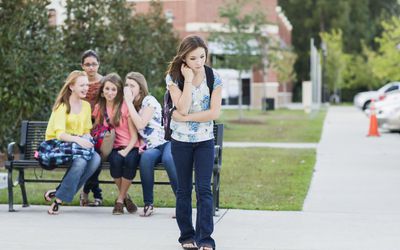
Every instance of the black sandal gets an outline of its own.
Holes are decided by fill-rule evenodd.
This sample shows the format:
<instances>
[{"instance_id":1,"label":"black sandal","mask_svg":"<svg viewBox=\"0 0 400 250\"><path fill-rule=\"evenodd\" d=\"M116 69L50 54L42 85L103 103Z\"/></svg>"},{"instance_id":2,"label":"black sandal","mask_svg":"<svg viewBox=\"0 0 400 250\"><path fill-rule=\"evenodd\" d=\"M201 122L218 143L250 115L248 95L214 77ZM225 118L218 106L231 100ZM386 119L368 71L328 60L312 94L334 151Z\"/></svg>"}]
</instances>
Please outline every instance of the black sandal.
<instances>
[{"instance_id":1,"label":"black sandal","mask_svg":"<svg viewBox=\"0 0 400 250\"><path fill-rule=\"evenodd\" d=\"M189 240L183 241L181 244L182 248L185 250L196 250L199 248L196 245L195 241L191 239Z\"/></svg>"},{"instance_id":2,"label":"black sandal","mask_svg":"<svg viewBox=\"0 0 400 250\"><path fill-rule=\"evenodd\" d=\"M59 211L59 206L60 206L62 202L59 202L55 199L53 203L51 208L48 210L48 214L51 215L58 215Z\"/></svg>"},{"instance_id":3,"label":"black sandal","mask_svg":"<svg viewBox=\"0 0 400 250\"><path fill-rule=\"evenodd\" d=\"M45 201L49 202L55 197L56 191L57 190L49 190L44 193L44 197Z\"/></svg>"}]
</instances>

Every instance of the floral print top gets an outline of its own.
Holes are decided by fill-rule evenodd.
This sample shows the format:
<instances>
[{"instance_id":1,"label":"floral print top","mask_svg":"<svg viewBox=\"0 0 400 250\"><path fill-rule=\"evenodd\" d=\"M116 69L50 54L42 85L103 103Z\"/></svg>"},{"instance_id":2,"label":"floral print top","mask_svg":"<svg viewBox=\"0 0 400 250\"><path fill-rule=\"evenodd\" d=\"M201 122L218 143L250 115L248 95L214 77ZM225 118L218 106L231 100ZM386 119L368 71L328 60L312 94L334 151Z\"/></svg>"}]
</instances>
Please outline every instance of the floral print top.
<instances>
[{"instance_id":1,"label":"floral print top","mask_svg":"<svg viewBox=\"0 0 400 250\"><path fill-rule=\"evenodd\" d=\"M214 138L213 129L213 121L203 122L178 122L171 120L170 126L172 133L171 137L175 140L183 142L199 142L209 140ZM201 84L197 87L192 87L192 103L188 113L194 113L204 111L210 109L210 94L206 79L205 77ZM218 87L222 86L222 81L218 73L213 69L214 77L213 91ZM167 90L171 84L177 86L177 82L173 81L170 75L167 75L166 78Z\"/></svg>"},{"instance_id":2,"label":"floral print top","mask_svg":"<svg viewBox=\"0 0 400 250\"><path fill-rule=\"evenodd\" d=\"M139 116L143 112L144 107L149 107L154 110L153 115L146 127L143 129L138 131L140 135L146 143L148 149L154 148L165 143L166 141L164 138L164 129L161 125L162 116L161 113L161 106L159 102L153 96L149 95L143 99L141 107L139 111Z\"/></svg>"}]
</instances>

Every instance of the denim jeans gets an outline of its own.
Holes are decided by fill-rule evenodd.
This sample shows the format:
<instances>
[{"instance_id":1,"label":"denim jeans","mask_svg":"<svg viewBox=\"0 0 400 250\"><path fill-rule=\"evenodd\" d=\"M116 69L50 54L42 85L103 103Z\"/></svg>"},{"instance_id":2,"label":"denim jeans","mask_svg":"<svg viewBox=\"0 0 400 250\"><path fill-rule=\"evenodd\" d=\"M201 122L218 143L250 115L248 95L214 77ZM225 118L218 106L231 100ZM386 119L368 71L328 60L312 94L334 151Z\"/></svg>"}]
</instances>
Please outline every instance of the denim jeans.
<instances>
[{"instance_id":1,"label":"denim jeans","mask_svg":"<svg viewBox=\"0 0 400 250\"><path fill-rule=\"evenodd\" d=\"M87 194L89 194L91 190L95 199L102 199L102 190L99 185L99 175L101 172L101 168L98 168L95 172L88 180L85 184L83 188L83 192Z\"/></svg>"},{"instance_id":2,"label":"denim jeans","mask_svg":"<svg viewBox=\"0 0 400 250\"><path fill-rule=\"evenodd\" d=\"M142 185L144 205L148 205L153 204L154 174L154 168L158 163L162 162L164 167L167 172L170 181L171 187L176 196L177 184L177 177L175 165L172 157L171 150L171 142L167 142L155 148L145 150L142 154L140 160L140 174Z\"/></svg>"},{"instance_id":3,"label":"denim jeans","mask_svg":"<svg viewBox=\"0 0 400 250\"><path fill-rule=\"evenodd\" d=\"M172 145L171 149L177 172L178 181L178 185L176 207L176 215L177 221L181 234L179 238L179 242L183 242L191 239L195 240L198 246L209 244L215 248L215 242L211 236L214 227L213 222L213 198L211 190L211 180L213 168L214 154L214 141L210 140L196 143L182 142L172 140ZM195 176L195 187L197 202L196 229L193 228L192 215L192 180L193 168Z\"/></svg>"},{"instance_id":4,"label":"denim jeans","mask_svg":"<svg viewBox=\"0 0 400 250\"><path fill-rule=\"evenodd\" d=\"M124 157L118 153L119 149L113 149L108 158L108 160L110 164L110 173L112 177L112 178L117 179L122 177L128 180L133 180L136 174L136 171L139 163L140 157L139 153L138 152L138 148L134 148Z\"/></svg>"},{"instance_id":5,"label":"denim jeans","mask_svg":"<svg viewBox=\"0 0 400 250\"><path fill-rule=\"evenodd\" d=\"M67 202L71 202L74 196L89 178L99 168L101 159L97 152L94 152L91 160L87 161L82 158L78 158L74 159L70 167L64 176L62 181L57 190L55 196L63 201Z\"/></svg>"}]
</instances>

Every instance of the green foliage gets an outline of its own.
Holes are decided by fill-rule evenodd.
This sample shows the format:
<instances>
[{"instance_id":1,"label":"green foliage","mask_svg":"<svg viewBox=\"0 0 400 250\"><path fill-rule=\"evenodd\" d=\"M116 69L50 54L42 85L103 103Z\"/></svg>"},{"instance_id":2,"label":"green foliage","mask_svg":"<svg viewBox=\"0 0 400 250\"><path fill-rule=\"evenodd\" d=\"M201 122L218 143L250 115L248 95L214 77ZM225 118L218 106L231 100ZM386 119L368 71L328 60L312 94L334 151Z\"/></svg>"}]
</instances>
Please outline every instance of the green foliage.
<instances>
[{"instance_id":1,"label":"green foliage","mask_svg":"<svg viewBox=\"0 0 400 250\"><path fill-rule=\"evenodd\" d=\"M172 25L168 23L162 12L162 6L160 2L151 1L151 7L149 12L145 14L137 14L132 17L132 9L127 8L125 0L104 0L98 1L86 0L70 1L67 1L67 10L68 16L65 27L63 28L65 40L65 54L72 66L75 67L79 66L79 57L82 52L88 49L93 49L100 53L101 65L100 69L103 74L113 72L117 72L123 78L129 71L137 71L142 73L146 78L148 82L150 91L160 100L164 87L164 73L166 69L168 61L174 56L178 42L177 36L173 31Z\"/></svg>"},{"instance_id":2,"label":"green foliage","mask_svg":"<svg viewBox=\"0 0 400 250\"><path fill-rule=\"evenodd\" d=\"M294 27L292 34L294 48L298 58L295 67L299 82L309 79L309 60L310 38L315 38L316 44L320 44L320 38L319 34L322 32L330 32L334 29L341 29L343 33L343 52L355 55L360 55L363 51L362 40L369 47L375 49L377 45L374 38L380 35L382 30L381 21L400 14L400 6L397 0L359 0L355 1L351 0L334 1L328 0L305 0L301 1L295 0L280 0L279 4Z\"/></svg>"},{"instance_id":3,"label":"green foliage","mask_svg":"<svg viewBox=\"0 0 400 250\"><path fill-rule=\"evenodd\" d=\"M238 70L238 93L239 115L239 119L243 119L242 102L242 80L241 78L243 71L251 70L254 65L261 65L263 57L266 55L265 49L268 44L268 40L264 35L262 28L267 24L264 13L258 4L248 13L243 13L243 9L252 1L248 0L231 0L226 2L223 6L219 8L219 16L226 22L223 26L223 29L218 31L214 31L210 33L209 41L214 42L221 46L225 54L222 62L217 62L212 66L217 67L224 67Z\"/></svg>"},{"instance_id":4,"label":"green foliage","mask_svg":"<svg viewBox=\"0 0 400 250\"><path fill-rule=\"evenodd\" d=\"M62 80L65 76L64 62L63 58L60 54L61 48L60 35L55 28L49 27L48 20L48 14L45 6L49 4L49 1L29 1L17 0L15 1L0 1L0 53L0 78L2 81L0 87L0 106L2 109L0 117L0 151L3 151L7 143L16 140L18 135L18 130L21 120L26 119L48 119L49 110L51 107Z\"/></svg>"},{"instance_id":5,"label":"green foliage","mask_svg":"<svg viewBox=\"0 0 400 250\"><path fill-rule=\"evenodd\" d=\"M396 81L400 80L399 61L400 63L400 18L396 17L392 17L389 21L382 21L383 32L381 37L377 37L376 41L379 46L377 53L371 52L369 53L369 57L372 69L373 74L377 76L381 80L384 82L387 81Z\"/></svg>"},{"instance_id":6,"label":"green foliage","mask_svg":"<svg viewBox=\"0 0 400 250\"><path fill-rule=\"evenodd\" d=\"M326 62L325 69L326 72L325 79L327 83L328 89L331 93L336 92L341 87L342 81L342 73L346 66L346 61L345 56L343 52L342 45L342 30L333 30L329 33L324 32L320 34L322 41L326 44L327 48Z\"/></svg>"},{"instance_id":7,"label":"green foliage","mask_svg":"<svg viewBox=\"0 0 400 250\"><path fill-rule=\"evenodd\" d=\"M263 36L261 29L266 22L264 14L260 9L256 7L250 12L246 14L242 14L242 11L249 2L249 0L233 0L225 2L227 3L219 8L219 16L228 22L223 27L223 31L214 31L210 33L209 41L215 42L222 46L223 50L227 52L223 61L217 63L214 67L223 67L236 69L241 72L251 69L252 65L261 63L261 57L264 44L257 43Z\"/></svg>"},{"instance_id":8,"label":"green foliage","mask_svg":"<svg viewBox=\"0 0 400 250\"><path fill-rule=\"evenodd\" d=\"M178 42L177 35L173 32L172 25L168 23L162 12L161 2L152 2L150 11L145 14L137 14L132 17L132 9L128 8L125 0L66 0L66 15L65 25L59 29L49 26L47 6L51 1L17 0L15 1L0 1L0 76L2 80L0 87L0 105L2 112L0 119L0 152L4 150L6 144L18 138L18 130L21 120L47 120L54 100L65 78L71 70L81 69L80 62L80 54L89 48L98 51L101 59L100 73L105 74L112 72L118 72L123 78L129 71L138 71L144 74L148 82L150 91L160 100L165 87L164 81L167 64L174 56Z\"/></svg>"},{"instance_id":9,"label":"green foliage","mask_svg":"<svg viewBox=\"0 0 400 250\"><path fill-rule=\"evenodd\" d=\"M377 88L380 84L380 82L377 78L372 71L371 63L369 63L369 55L374 52L368 48L364 43L363 45L362 54L347 54L345 58L346 60L346 66L343 72L343 85L344 91L359 90L364 90L368 89L369 90Z\"/></svg>"},{"instance_id":10,"label":"green foliage","mask_svg":"<svg viewBox=\"0 0 400 250\"><path fill-rule=\"evenodd\" d=\"M270 52L271 65L273 69L277 72L277 76L278 82L282 84L283 85L285 90L283 91L286 91L286 84L287 84L296 80L296 74L294 71L294 65L296 61L297 57L295 53L294 53L292 49L279 49L277 50L273 50L271 54Z\"/></svg>"}]
</instances>

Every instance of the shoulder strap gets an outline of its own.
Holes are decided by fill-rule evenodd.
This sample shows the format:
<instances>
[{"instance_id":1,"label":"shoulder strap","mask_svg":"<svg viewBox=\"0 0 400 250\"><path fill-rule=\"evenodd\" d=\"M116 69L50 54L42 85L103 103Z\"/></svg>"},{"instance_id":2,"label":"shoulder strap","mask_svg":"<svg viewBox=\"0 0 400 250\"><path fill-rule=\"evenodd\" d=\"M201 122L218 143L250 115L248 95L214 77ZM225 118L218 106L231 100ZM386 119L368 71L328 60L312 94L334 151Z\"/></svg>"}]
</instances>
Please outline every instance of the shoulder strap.
<instances>
[{"instance_id":1,"label":"shoulder strap","mask_svg":"<svg viewBox=\"0 0 400 250\"><path fill-rule=\"evenodd\" d=\"M211 95L213 91L214 79L215 81L214 74L212 68L206 65L204 65L205 69L207 84L208 87L210 92L210 97L211 99Z\"/></svg>"},{"instance_id":2,"label":"shoulder strap","mask_svg":"<svg viewBox=\"0 0 400 250\"><path fill-rule=\"evenodd\" d=\"M109 127L112 127L112 123L111 125L110 121L107 111L107 107L105 107L104 112L104 117Z\"/></svg>"}]
</instances>

